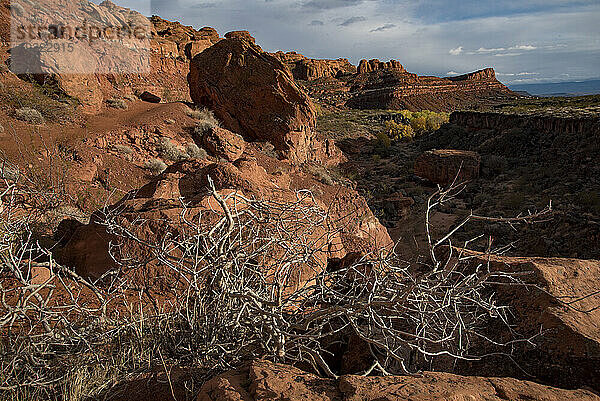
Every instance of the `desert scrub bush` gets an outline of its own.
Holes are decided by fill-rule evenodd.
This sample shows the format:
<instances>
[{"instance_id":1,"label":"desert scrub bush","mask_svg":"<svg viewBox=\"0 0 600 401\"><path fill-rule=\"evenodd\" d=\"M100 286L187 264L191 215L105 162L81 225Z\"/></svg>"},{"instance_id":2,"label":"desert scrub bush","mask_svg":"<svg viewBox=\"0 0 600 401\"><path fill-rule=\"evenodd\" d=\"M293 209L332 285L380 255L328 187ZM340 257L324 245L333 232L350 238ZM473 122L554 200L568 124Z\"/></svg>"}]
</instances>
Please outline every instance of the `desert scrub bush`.
<instances>
[{"instance_id":1,"label":"desert scrub bush","mask_svg":"<svg viewBox=\"0 0 600 401\"><path fill-rule=\"evenodd\" d=\"M124 155L130 155L134 153L134 151L130 146L121 144L116 144L111 147L117 152Z\"/></svg>"},{"instance_id":2,"label":"desert scrub bush","mask_svg":"<svg viewBox=\"0 0 600 401\"><path fill-rule=\"evenodd\" d=\"M5 130L3 125L1 123L0 125L0 135L4 133Z\"/></svg>"},{"instance_id":3,"label":"desert scrub bush","mask_svg":"<svg viewBox=\"0 0 600 401\"><path fill-rule=\"evenodd\" d=\"M6 73L10 71L9 67L4 63L2 62L0 62L0 73Z\"/></svg>"},{"instance_id":4,"label":"desert scrub bush","mask_svg":"<svg viewBox=\"0 0 600 401\"><path fill-rule=\"evenodd\" d=\"M19 168L16 166L6 162L1 162L0 165L0 178L3 179L12 181L16 181L19 179L20 173Z\"/></svg>"},{"instance_id":5,"label":"desert scrub bush","mask_svg":"<svg viewBox=\"0 0 600 401\"><path fill-rule=\"evenodd\" d=\"M376 137L375 152L381 156L385 154L389 151L392 142L390 138L387 134L386 132L377 132Z\"/></svg>"},{"instance_id":6,"label":"desert scrub bush","mask_svg":"<svg viewBox=\"0 0 600 401\"><path fill-rule=\"evenodd\" d=\"M168 138L164 137L159 140L159 142L157 146L157 150L162 157L168 160L176 162L179 161L184 160L189 158L189 155L185 151L181 149L171 140Z\"/></svg>"},{"instance_id":7,"label":"desert scrub bush","mask_svg":"<svg viewBox=\"0 0 600 401\"><path fill-rule=\"evenodd\" d=\"M351 258L334 269L322 268L323 235L340 235L332 226L331 215L319 205L310 191L300 190L292 201L250 199L234 192L223 198L208 179L213 209L198 214L182 199L182 212L167 223L160 215L153 219L133 219L121 205L107 206L98 215L98 222L111 236L110 254L118 265L100 280L91 282L53 260L49 249L44 249L28 235L15 244L15 233L28 233L30 216L11 212L9 191L0 192L6 207L0 214L0 247L0 277L19 284L0 286L3 306L0 327L5 335L0 343L0 382L6 399L65 400L111 399L102 392L121 381L174 366L193 366L204 371L204 379L238 366L251 359L264 358L285 363L298 363L336 378L336 361L329 344L339 347L355 336L370 344L373 365L366 375L376 370L383 374L406 374L420 370L438 357L479 358L470 342L484 341L486 354L494 346L508 353L519 340L509 311L494 294L499 282L518 286L518 276L472 264L472 255L456 252L439 259L455 231L441 237L432 236L418 266L406 262L403 257L380 249ZM154 307L140 300L157 293L151 271L161 276L157 282L167 281L168 296L156 300ZM427 213L453 197L438 190L429 200ZM33 267L51 266L46 282L32 282ZM298 269L309 268L315 274L298 283ZM53 289L60 284L69 290L52 299ZM143 235L169 228L164 236ZM506 338L494 331L506 326ZM192 389L201 384L201 378L191 385Z\"/></svg>"},{"instance_id":8,"label":"desert scrub bush","mask_svg":"<svg viewBox=\"0 0 600 401\"><path fill-rule=\"evenodd\" d=\"M128 107L124 99L118 98L114 98L106 100L107 105L110 107L118 109L127 109Z\"/></svg>"},{"instance_id":9,"label":"desert scrub bush","mask_svg":"<svg viewBox=\"0 0 600 401\"><path fill-rule=\"evenodd\" d=\"M75 107L79 102L75 99L70 97L62 96L58 93L52 92L47 85L41 85L34 81L29 81L33 84L29 88L9 83L6 83L3 90L0 90L0 103L13 109L28 108L34 109L41 113L46 121L73 121L76 114Z\"/></svg>"},{"instance_id":10,"label":"desert scrub bush","mask_svg":"<svg viewBox=\"0 0 600 401\"><path fill-rule=\"evenodd\" d=\"M127 94L129 95L124 95L123 98L128 101L133 102L137 100L137 98L136 96L132 94Z\"/></svg>"},{"instance_id":11,"label":"desert scrub bush","mask_svg":"<svg viewBox=\"0 0 600 401\"><path fill-rule=\"evenodd\" d=\"M165 171L167 168L167 166L162 160L158 159L151 159L147 161L146 161L144 165L144 168L148 170L153 174L158 175Z\"/></svg>"},{"instance_id":12,"label":"desert scrub bush","mask_svg":"<svg viewBox=\"0 0 600 401\"><path fill-rule=\"evenodd\" d=\"M198 120L198 122L195 129L196 133L201 134L207 130L211 128L219 127L220 125L219 121L215 117L213 112L205 108L199 109L195 109L187 108L185 111L186 115L194 119Z\"/></svg>"},{"instance_id":13,"label":"desert scrub bush","mask_svg":"<svg viewBox=\"0 0 600 401\"><path fill-rule=\"evenodd\" d=\"M202 148L198 147L195 143L191 142L186 145L186 152L189 157L189 158L202 160L206 159L208 155L206 151Z\"/></svg>"},{"instance_id":14,"label":"desert scrub bush","mask_svg":"<svg viewBox=\"0 0 600 401\"><path fill-rule=\"evenodd\" d=\"M39 125L44 124L45 120L41 113L37 110L32 108L24 107L19 109L15 110L15 117L20 120L32 124Z\"/></svg>"},{"instance_id":15,"label":"desert scrub bush","mask_svg":"<svg viewBox=\"0 0 600 401\"><path fill-rule=\"evenodd\" d=\"M329 171L324 167L320 165L314 164L305 164L305 170L310 174L314 176L322 183L328 185L335 185L336 182Z\"/></svg>"}]
</instances>

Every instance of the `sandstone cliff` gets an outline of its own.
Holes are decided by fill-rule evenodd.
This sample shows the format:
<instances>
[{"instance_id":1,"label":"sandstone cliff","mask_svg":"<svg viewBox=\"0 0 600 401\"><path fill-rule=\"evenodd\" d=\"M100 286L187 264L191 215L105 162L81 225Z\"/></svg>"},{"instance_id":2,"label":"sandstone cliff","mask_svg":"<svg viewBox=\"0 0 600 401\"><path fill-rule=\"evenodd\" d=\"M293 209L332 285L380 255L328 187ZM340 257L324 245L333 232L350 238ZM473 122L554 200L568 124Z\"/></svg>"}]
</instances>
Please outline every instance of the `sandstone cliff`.
<instances>
[{"instance_id":1,"label":"sandstone cliff","mask_svg":"<svg viewBox=\"0 0 600 401\"><path fill-rule=\"evenodd\" d=\"M351 64L347 59L342 58L335 60L327 60L311 59L295 52L289 52L285 53L281 51L272 54L287 66L286 67L293 75L294 79L305 81L328 77L338 77L343 75L356 73L356 67Z\"/></svg>"},{"instance_id":2,"label":"sandstone cliff","mask_svg":"<svg viewBox=\"0 0 600 401\"><path fill-rule=\"evenodd\" d=\"M407 72L405 68L401 65L399 61L395 60L391 60L388 62L382 62L377 59L368 60L361 60L358 69L358 73L361 74L381 70L393 70L401 72Z\"/></svg>"}]
</instances>

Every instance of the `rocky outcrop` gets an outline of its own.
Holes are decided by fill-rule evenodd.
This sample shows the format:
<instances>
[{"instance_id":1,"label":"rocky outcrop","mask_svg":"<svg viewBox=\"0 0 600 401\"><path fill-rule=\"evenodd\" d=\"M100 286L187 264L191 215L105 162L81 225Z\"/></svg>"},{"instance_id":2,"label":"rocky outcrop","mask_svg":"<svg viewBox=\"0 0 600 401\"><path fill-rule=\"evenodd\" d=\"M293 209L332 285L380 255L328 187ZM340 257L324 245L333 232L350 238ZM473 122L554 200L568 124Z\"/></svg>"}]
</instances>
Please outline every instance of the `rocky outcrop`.
<instances>
[{"instance_id":1,"label":"rocky outcrop","mask_svg":"<svg viewBox=\"0 0 600 401\"><path fill-rule=\"evenodd\" d=\"M391 60L388 62L383 62L376 59L372 59L370 60L361 60L358 67L358 74L363 74L376 71L383 70L392 70L404 73L404 72L408 72L401 64L398 60Z\"/></svg>"},{"instance_id":2,"label":"rocky outcrop","mask_svg":"<svg viewBox=\"0 0 600 401\"><path fill-rule=\"evenodd\" d=\"M206 27L197 30L190 26L185 26L177 22L172 22L161 18L157 16L152 16L150 20L155 28L153 36L154 40L159 43L174 44L177 50L176 55L184 56L191 60L193 53L204 46L213 45L222 39L214 28Z\"/></svg>"},{"instance_id":3,"label":"rocky outcrop","mask_svg":"<svg viewBox=\"0 0 600 401\"><path fill-rule=\"evenodd\" d=\"M316 185L308 176L293 177L278 170L271 174L251 155L246 154L233 163L204 160L191 160L174 164L148 184L128 195L109 209L121 212L115 221L124 226L149 243L160 241L167 236L176 237L186 229L181 217L183 212L182 199L188 206L186 213L190 222L202 215L205 223L216 217L221 218L224 214L210 194L208 176L212 178L215 188L222 197L230 195L231 202L237 202L238 208L245 204L241 197L291 203L298 201L295 189ZM294 273L288 288L293 288L309 280L326 267L329 259L341 259L350 252L367 252L389 246L391 242L386 230L372 214L363 198L354 191L345 188L322 185L314 206L329 216L326 223L304 230L301 225L294 228L295 235L306 235L308 245L314 252L310 260L292 266ZM156 290L175 287L177 279L164 265L155 261L149 254L150 250L134 241L128 241L107 232L106 227L101 222L106 210L93 215L88 225L78 227L62 251L62 263L75 268L81 276L97 278L118 266L109 254L109 242L119 243L119 254L131 260L147 260L138 268L123 272L135 282L144 279L151 283ZM271 166L279 161L263 159L263 163ZM277 255L265 255L267 259L277 260ZM270 264L263 260L263 268L269 269ZM129 222L142 222L132 228Z\"/></svg>"},{"instance_id":4,"label":"rocky outcrop","mask_svg":"<svg viewBox=\"0 0 600 401\"><path fill-rule=\"evenodd\" d=\"M463 81L471 81L492 80L496 80L495 72L493 68L487 68L485 69L479 70L475 72L456 76L447 78L450 80L456 82Z\"/></svg>"},{"instance_id":5,"label":"rocky outcrop","mask_svg":"<svg viewBox=\"0 0 600 401\"><path fill-rule=\"evenodd\" d=\"M407 109L415 111L426 109L437 111L450 111L460 108L475 107L482 104L489 105L502 102L517 96L496 79L493 69L488 69L461 77L456 77L452 79L418 75L391 69L382 69L366 73L359 74L347 82L351 87L349 100L345 103L350 107L364 109Z\"/></svg>"},{"instance_id":6,"label":"rocky outcrop","mask_svg":"<svg viewBox=\"0 0 600 401\"><path fill-rule=\"evenodd\" d=\"M77 3L63 3L59 9L47 8L44 13L34 12L30 13L29 7L35 7L33 3L22 2L26 15L45 16L52 25L61 22L66 26L78 26L79 21L85 20L90 24L101 26L123 26L133 21L135 28L144 27L148 40L141 43L126 43L124 47L114 48L102 41L85 46L80 43L76 43L77 58L73 57L71 53L59 52L36 52L18 47L12 49L12 57L26 57L30 74L21 77L43 83L52 82L53 88L63 96L77 99L83 112L95 114L101 111L106 100L116 96L131 95L147 91L155 93L167 101L190 101L186 77L189 70L189 64L186 58L219 41L220 37L213 28L203 28L199 30L184 26L176 22L167 21L155 16L149 19L138 13L106 1L98 5L85 1ZM69 69L52 70L55 65L62 66L68 65ZM40 20L35 24L42 26L47 22ZM130 47L135 50L127 51L122 50ZM125 70L118 70L125 65Z\"/></svg>"},{"instance_id":7,"label":"rocky outcrop","mask_svg":"<svg viewBox=\"0 0 600 401\"><path fill-rule=\"evenodd\" d=\"M211 109L227 129L243 136L246 140L271 142L280 154L294 161L300 162L316 160L328 163L340 161L341 154L334 144L320 139L315 132L316 116L314 106L309 98L296 84L284 65L277 59L246 40L226 39L199 54L191 61L189 79L191 97L196 104Z\"/></svg>"},{"instance_id":8,"label":"rocky outcrop","mask_svg":"<svg viewBox=\"0 0 600 401\"><path fill-rule=\"evenodd\" d=\"M256 42L255 38L251 35L249 31L232 31L225 34L225 38L230 39L239 39L244 40L250 42L248 43L256 44Z\"/></svg>"},{"instance_id":9,"label":"rocky outcrop","mask_svg":"<svg viewBox=\"0 0 600 401\"><path fill-rule=\"evenodd\" d=\"M476 152L459 150L434 150L425 152L416 159L414 170L416 175L420 177L425 178L437 184L445 186L455 181L458 183L475 179L479 177L481 158Z\"/></svg>"},{"instance_id":10,"label":"rocky outcrop","mask_svg":"<svg viewBox=\"0 0 600 401\"><path fill-rule=\"evenodd\" d=\"M335 60L315 59L311 59L295 52L289 52L285 53L281 51L272 54L282 62L293 75L294 79L305 81L314 80L327 77L339 77L344 75L356 73L356 67L351 64L347 59L342 58Z\"/></svg>"},{"instance_id":11,"label":"rocky outcrop","mask_svg":"<svg viewBox=\"0 0 600 401\"><path fill-rule=\"evenodd\" d=\"M543 133L572 134L593 133L600 134L600 120L596 117L561 116L543 115L526 115L486 112L461 111L452 113L450 117L450 123L458 125L473 130L491 129L496 130L507 130L515 128L524 129L531 129Z\"/></svg>"},{"instance_id":12,"label":"rocky outcrop","mask_svg":"<svg viewBox=\"0 0 600 401\"><path fill-rule=\"evenodd\" d=\"M245 149L245 142L241 137L227 130L217 127L209 128L200 138L197 138L208 152L217 157L223 158L229 161L234 161L240 158Z\"/></svg>"},{"instance_id":13,"label":"rocky outcrop","mask_svg":"<svg viewBox=\"0 0 600 401\"><path fill-rule=\"evenodd\" d=\"M496 290L498 301L511 307L513 329L521 338L530 338L535 347L525 343L515 343L514 356L516 364L505 364L487 361L487 368L475 362L465 373L472 373L487 370L498 375L521 376L524 371L540 380L567 388L589 386L600 391L600 384L597 380L600 375L600 298L597 284L600 280L600 261L556 258L487 256L471 252L477 265L490 266L491 270L518 274L524 285L498 285ZM510 336L506 327L491 327L495 334Z\"/></svg>"},{"instance_id":14,"label":"rocky outcrop","mask_svg":"<svg viewBox=\"0 0 600 401\"><path fill-rule=\"evenodd\" d=\"M290 366L261 360L252 362L247 366L224 374L209 381L201 389L197 401L247 401L254 400L271 401L282 400L293 401L308 400L331 401L433 401L458 400L485 401L524 400L537 401L599 401L600 397L587 390L563 390L530 382L507 378L466 377L444 373L426 372L418 376L394 376L378 377L344 376L338 379L325 379Z\"/></svg>"}]
</instances>

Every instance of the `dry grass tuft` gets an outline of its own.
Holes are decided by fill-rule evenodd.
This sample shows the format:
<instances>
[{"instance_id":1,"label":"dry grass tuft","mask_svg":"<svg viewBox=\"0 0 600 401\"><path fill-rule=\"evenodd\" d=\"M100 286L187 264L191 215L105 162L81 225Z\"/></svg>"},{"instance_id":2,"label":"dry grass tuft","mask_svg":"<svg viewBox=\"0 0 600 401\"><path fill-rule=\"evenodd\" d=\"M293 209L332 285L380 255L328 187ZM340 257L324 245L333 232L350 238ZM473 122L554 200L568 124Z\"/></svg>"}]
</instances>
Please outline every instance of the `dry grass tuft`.
<instances>
[{"instance_id":1,"label":"dry grass tuft","mask_svg":"<svg viewBox=\"0 0 600 401\"><path fill-rule=\"evenodd\" d=\"M106 102L109 107L120 109L127 109L128 107L124 99L112 98L114 99L108 99Z\"/></svg>"},{"instance_id":2,"label":"dry grass tuft","mask_svg":"<svg viewBox=\"0 0 600 401\"><path fill-rule=\"evenodd\" d=\"M153 174L155 175L159 175L160 174L166 170L167 166L164 162L158 159L150 159L145 163L144 167L148 170Z\"/></svg>"},{"instance_id":3,"label":"dry grass tuft","mask_svg":"<svg viewBox=\"0 0 600 401\"><path fill-rule=\"evenodd\" d=\"M39 111L35 109L27 107L23 107L15 111L15 117L20 120L30 123L30 124L41 125L45 123L45 119Z\"/></svg>"}]
</instances>

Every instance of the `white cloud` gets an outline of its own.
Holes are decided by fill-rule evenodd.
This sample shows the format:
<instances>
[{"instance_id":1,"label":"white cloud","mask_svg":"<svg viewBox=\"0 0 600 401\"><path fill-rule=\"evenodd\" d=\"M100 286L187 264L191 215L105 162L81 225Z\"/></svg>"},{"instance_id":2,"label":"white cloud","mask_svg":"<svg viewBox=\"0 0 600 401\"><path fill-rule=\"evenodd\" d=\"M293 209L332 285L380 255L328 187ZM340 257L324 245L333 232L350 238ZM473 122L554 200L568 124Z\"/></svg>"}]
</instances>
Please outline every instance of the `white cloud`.
<instances>
[{"instance_id":1,"label":"white cloud","mask_svg":"<svg viewBox=\"0 0 600 401\"><path fill-rule=\"evenodd\" d=\"M475 52L478 53L488 53L504 51L507 50L504 48L493 48L489 49L487 48L481 47Z\"/></svg>"},{"instance_id":2,"label":"white cloud","mask_svg":"<svg viewBox=\"0 0 600 401\"><path fill-rule=\"evenodd\" d=\"M537 49L537 47L536 46L528 45L518 45L516 46L510 47L510 50L524 50L528 51Z\"/></svg>"},{"instance_id":3,"label":"white cloud","mask_svg":"<svg viewBox=\"0 0 600 401\"><path fill-rule=\"evenodd\" d=\"M456 56L461 54L463 52L463 48L464 47L460 46L459 47L449 50L449 54Z\"/></svg>"},{"instance_id":4,"label":"white cloud","mask_svg":"<svg viewBox=\"0 0 600 401\"><path fill-rule=\"evenodd\" d=\"M498 57L513 57L522 55L524 53L500 53L493 56Z\"/></svg>"},{"instance_id":5,"label":"white cloud","mask_svg":"<svg viewBox=\"0 0 600 401\"><path fill-rule=\"evenodd\" d=\"M465 73L461 73L453 71L450 71L445 74L448 76L455 76L462 75Z\"/></svg>"}]
</instances>

